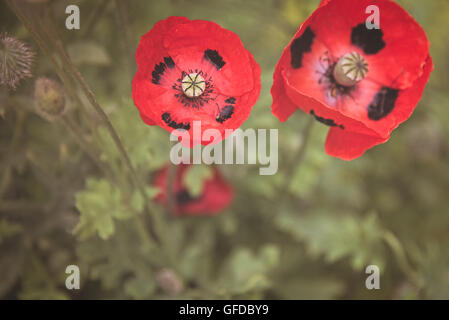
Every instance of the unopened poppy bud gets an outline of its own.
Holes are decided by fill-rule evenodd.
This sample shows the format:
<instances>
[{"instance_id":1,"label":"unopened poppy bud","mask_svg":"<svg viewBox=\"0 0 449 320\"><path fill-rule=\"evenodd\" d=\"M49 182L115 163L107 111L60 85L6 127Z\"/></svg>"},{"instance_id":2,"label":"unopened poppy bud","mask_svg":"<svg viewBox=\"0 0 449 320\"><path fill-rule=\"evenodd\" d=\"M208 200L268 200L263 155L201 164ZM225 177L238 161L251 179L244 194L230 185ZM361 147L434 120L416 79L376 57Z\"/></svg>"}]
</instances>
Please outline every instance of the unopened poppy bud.
<instances>
[{"instance_id":1,"label":"unopened poppy bud","mask_svg":"<svg viewBox=\"0 0 449 320\"><path fill-rule=\"evenodd\" d=\"M34 100L37 111L40 115L47 119L51 121L60 116L64 112L66 103L65 98L64 91L62 87L59 83L54 80L47 78L38 78L35 83Z\"/></svg>"},{"instance_id":2,"label":"unopened poppy bud","mask_svg":"<svg viewBox=\"0 0 449 320\"><path fill-rule=\"evenodd\" d=\"M170 269L165 268L160 270L159 270L156 275L156 281L161 289L167 294L174 296L180 294L184 287L182 281L175 272Z\"/></svg>"},{"instance_id":3,"label":"unopened poppy bud","mask_svg":"<svg viewBox=\"0 0 449 320\"><path fill-rule=\"evenodd\" d=\"M337 63L334 69L334 77L338 84L349 87L355 85L365 77L368 71L368 65L361 55L356 52L352 52L343 56Z\"/></svg>"},{"instance_id":4,"label":"unopened poppy bud","mask_svg":"<svg viewBox=\"0 0 449 320\"><path fill-rule=\"evenodd\" d=\"M6 33L0 33L0 85L5 85L11 89L15 90L22 79L32 77L31 68L35 54L24 42L8 36Z\"/></svg>"}]
</instances>

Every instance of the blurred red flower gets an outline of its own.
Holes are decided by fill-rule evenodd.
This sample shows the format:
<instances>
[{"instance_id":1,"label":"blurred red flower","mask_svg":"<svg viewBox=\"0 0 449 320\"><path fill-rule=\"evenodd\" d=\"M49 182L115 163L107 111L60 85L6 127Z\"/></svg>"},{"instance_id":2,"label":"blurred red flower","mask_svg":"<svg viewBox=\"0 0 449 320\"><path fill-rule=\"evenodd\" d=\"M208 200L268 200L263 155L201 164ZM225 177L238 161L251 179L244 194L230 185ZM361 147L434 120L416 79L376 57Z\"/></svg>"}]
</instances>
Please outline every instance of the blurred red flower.
<instances>
[{"instance_id":1,"label":"blurred red flower","mask_svg":"<svg viewBox=\"0 0 449 320\"><path fill-rule=\"evenodd\" d=\"M218 129L225 138L224 129L238 129L247 118L260 93L260 68L249 51L245 49L238 36L234 33L212 22L200 20L191 21L184 17L170 17L155 24L151 30L142 36L136 54L138 69L132 83L132 96L143 121L150 125L158 125L170 132L176 129L186 129L192 138L193 121L201 121L201 131L212 128ZM191 141L191 146L198 143L207 144L213 141Z\"/></svg>"},{"instance_id":2,"label":"blurred red flower","mask_svg":"<svg viewBox=\"0 0 449 320\"><path fill-rule=\"evenodd\" d=\"M273 86L271 91L273 98L272 113L282 121L286 120L298 107L330 127L325 145L326 152L330 155L347 160L351 160L360 156L368 149L389 139L391 132L401 123L409 118L420 98L433 68L433 63L429 53L429 42L423 29L403 8L389 0L325 0L299 28L292 40L284 51L276 67ZM380 15L380 26L369 30L365 23L369 15L365 11L369 5L378 6Z\"/></svg>"},{"instance_id":3,"label":"blurred red flower","mask_svg":"<svg viewBox=\"0 0 449 320\"><path fill-rule=\"evenodd\" d=\"M212 167L213 173L211 178L205 179L201 195L195 197L190 194L185 185L184 181L186 172L192 166L181 164L176 167L176 172L173 183L173 197L175 205L175 214L182 215L215 215L230 205L233 199L234 193L232 186L224 179L217 168ZM167 189L169 169L167 165L155 173L153 184L161 189L155 200L163 204L167 204Z\"/></svg>"}]
</instances>

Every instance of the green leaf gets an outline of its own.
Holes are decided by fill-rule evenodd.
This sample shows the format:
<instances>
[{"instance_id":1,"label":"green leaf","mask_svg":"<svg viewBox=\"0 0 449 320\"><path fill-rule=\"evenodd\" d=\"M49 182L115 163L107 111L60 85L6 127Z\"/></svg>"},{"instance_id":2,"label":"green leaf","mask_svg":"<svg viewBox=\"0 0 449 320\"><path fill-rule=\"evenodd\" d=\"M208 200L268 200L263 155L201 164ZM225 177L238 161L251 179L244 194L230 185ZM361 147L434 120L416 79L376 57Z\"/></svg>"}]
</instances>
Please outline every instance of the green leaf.
<instances>
[{"instance_id":1,"label":"green leaf","mask_svg":"<svg viewBox=\"0 0 449 320\"><path fill-rule=\"evenodd\" d=\"M270 244L263 246L257 254L246 248L239 248L235 250L229 259L225 268L223 277L221 280L221 287L220 292L227 294L241 294L256 290L264 290L270 287L271 283L268 273L272 270L277 267L280 257L280 252L278 247Z\"/></svg>"},{"instance_id":2,"label":"green leaf","mask_svg":"<svg viewBox=\"0 0 449 320\"><path fill-rule=\"evenodd\" d=\"M116 232L106 240L103 240L98 237L92 237L84 241L80 242L77 248L77 255L80 259L79 264L81 270L85 270L84 274L90 279L99 281L104 289L112 291L119 288L114 297L120 299L149 299L156 288L152 265L154 266L158 258L159 249L153 247L148 244L142 244L136 232L132 221L124 221L116 226Z\"/></svg>"},{"instance_id":3,"label":"green leaf","mask_svg":"<svg viewBox=\"0 0 449 320\"><path fill-rule=\"evenodd\" d=\"M39 299L50 300L64 300L68 298L66 293L58 288L59 284L63 284L64 275L65 275L63 271L59 274L55 276L55 274L50 274L42 260L35 254L33 252L28 256L22 280L22 284L21 289L18 295L20 299L29 300L35 300Z\"/></svg>"},{"instance_id":4,"label":"green leaf","mask_svg":"<svg viewBox=\"0 0 449 320\"><path fill-rule=\"evenodd\" d=\"M103 240L108 238L115 232L115 224L114 219L126 219L131 216L130 209L125 206L123 200L122 195L120 190L112 186L107 180L88 178L86 189L76 194L76 206L81 213L80 220L74 231L83 239L93 236L96 232ZM131 201L131 205L136 207L143 206L143 200L139 199L139 196L135 196Z\"/></svg>"},{"instance_id":5,"label":"green leaf","mask_svg":"<svg viewBox=\"0 0 449 320\"><path fill-rule=\"evenodd\" d=\"M149 186L145 188L145 191L147 195L150 199L152 199L160 192L160 188L159 187Z\"/></svg>"},{"instance_id":6,"label":"green leaf","mask_svg":"<svg viewBox=\"0 0 449 320\"><path fill-rule=\"evenodd\" d=\"M131 200L131 206L135 211L140 213L143 210L144 206L144 199L141 193L137 191L133 193Z\"/></svg>"},{"instance_id":7,"label":"green leaf","mask_svg":"<svg viewBox=\"0 0 449 320\"><path fill-rule=\"evenodd\" d=\"M193 197L200 196L203 191L205 181L212 178L212 171L211 167L204 165L191 165L187 170L185 174L184 182L189 192Z\"/></svg>"},{"instance_id":8,"label":"green leaf","mask_svg":"<svg viewBox=\"0 0 449 320\"><path fill-rule=\"evenodd\" d=\"M345 258L349 258L352 267L356 270L361 270L368 265L374 264L380 267L384 266L385 252L385 248L381 237L383 232L376 215L372 214L363 217L348 215L322 214L316 213L314 214L301 217L287 214L279 215L276 221L277 226L281 229L289 233L298 240L305 242L309 253L315 256L323 255L328 262L333 262Z\"/></svg>"},{"instance_id":9,"label":"green leaf","mask_svg":"<svg viewBox=\"0 0 449 320\"><path fill-rule=\"evenodd\" d=\"M125 99L121 106L111 103L107 107L113 111L110 116L111 120L121 139L130 158L133 165L143 177L148 171L162 167L167 162L169 151L169 137L166 131L160 128L154 127L152 128L143 123L136 108L133 105L132 101ZM120 161L121 157L116 146L105 127L100 127L97 133L101 136L102 146L102 153L101 157L103 161L108 162Z\"/></svg>"}]
</instances>

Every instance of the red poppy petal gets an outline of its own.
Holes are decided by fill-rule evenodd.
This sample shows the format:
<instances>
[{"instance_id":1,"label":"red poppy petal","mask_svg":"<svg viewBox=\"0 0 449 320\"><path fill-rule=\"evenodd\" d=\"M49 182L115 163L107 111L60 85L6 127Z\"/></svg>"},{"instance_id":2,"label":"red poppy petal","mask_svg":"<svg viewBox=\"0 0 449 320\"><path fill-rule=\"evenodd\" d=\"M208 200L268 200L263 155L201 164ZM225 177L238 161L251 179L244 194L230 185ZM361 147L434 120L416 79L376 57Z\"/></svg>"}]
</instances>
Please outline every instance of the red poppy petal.
<instances>
[{"instance_id":1,"label":"red poppy petal","mask_svg":"<svg viewBox=\"0 0 449 320\"><path fill-rule=\"evenodd\" d=\"M376 145L386 142L390 137L384 138L369 135L365 135L351 132L337 128L331 128L328 133L327 138L325 144L325 149L327 154L331 156L337 157L347 161L352 160L359 157L368 149Z\"/></svg>"},{"instance_id":2,"label":"red poppy petal","mask_svg":"<svg viewBox=\"0 0 449 320\"><path fill-rule=\"evenodd\" d=\"M139 110L140 114L144 116L143 121L147 123L153 123L160 124L160 117L157 116L155 106L152 102L159 97L167 92L167 89L161 86L153 84L142 72L138 71L134 77L132 83L132 97L138 110Z\"/></svg>"},{"instance_id":3,"label":"red poppy petal","mask_svg":"<svg viewBox=\"0 0 449 320\"><path fill-rule=\"evenodd\" d=\"M271 89L271 93L273 101L271 108L274 115L282 122L286 121L298 108L296 104L291 101L285 93L282 75L281 76L280 71L276 66L276 70L273 77L273 85Z\"/></svg>"},{"instance_id":4,"label":"red poppy petal","mask_svg":"<svg viewBox=\"0 0 449 320\"><path fill-rule=\"evenodd\" d=\"M194 20L172 28L163 39L163 44L174 60L176 64L181 68L194 70L198 67L198 63L208 66L211 71L211 75L214 79L214 84L220 93L230 96L237 95L239 96L254 89L254 82L252 77L248 77L248 74L252 74L251 65L252 56L249 56L241 41L237 35L231 31L227 30L212 22L200 20Z\"/></svg>"},{"instance_id":5,"label":"red poppy petal","mask_svg":"<svg viewBox=\"0 0 449 320\"><path fill-rule=\"evenodd\" d=\"M342 113L328 107L313 97L300 93L295 87L290 84L284 74L284 86L286 95L289 97L291 101L295 101L303 111L315 117L319 121L332 126L358 133L368 135L377 135L374 131L367 127L361 122L346 116Z\"/></svg>"},{"instance_id":6,"label":"red poppy petal","mask_svg":"<svg viewBox=\"0 0 449 320\"><path fill-rule=\"evenodd\" d=\"M375 84L363 80L359 83L360 87L358 89L360 96L356 96L355 99L348 99L342 112L362 122L368 127L375 131L381 136L386 137L401 123L408 119L417 105L420 99L433 69L433 61L429 55L423 66L423 70L420 77L408 88L401 90L385 87L379 87ZM383 97L383 103L379 97Z\"/></svg>"},{"instance_id":7,"label":"red poppy petal","mask_svg":"<svg viewBox=\"0 0 449 320\"><path fill-rule=\"evenodd\" d=\"M151 126L156 125L158 124L150 118L149 118L144 114L140 112L140 115L142 119L146 124Z\"/></svg>"},{"instance_id":8,"label":"red poppy petal","mask_svg":"<svg viewBox=\"0 0 449 320\"><path fill-rule=\"evenodd\" d=\"M165 57L167 53L162 46L162 41L168 31L175 26L190 21L184 17L175 17L173 16L155 23L153 28L141 37L136 53L136 60L139 70L151 73L153 71L155 64L160 63L161 58ZM159 50L155 50L156 47Z\"/></svg>"},{"instance_id":9,"label":"red poppy petal","mask_svg":"<svg viewBox=\"0 0 449 320\"><path fill-rule=\"evenodd\" d=\"M368 76L380 83L387 86L394 86L398 88L405 88L413 84L416 78L422 75L422 64L428 54L430 44L422 27L402 8L392 0L361 0L357 1L349 0L330 0L321 5L306 22L316 34L316 38L325 43L333 56L340 57L349 52L355 51L361 54L366 60L369 66ZM368 30L365 25L366 20L370 15L364 12L369 5L375 5L379 7L380 15L380 30ZM354 42L352 38L353 31L359 40ZM372 33L378 33L379 37L374 37Z\"/></svg>"},{"instance_id":10,"label":"red poppy petal","mask_svg":"<svg viewBox=\"0 0 449 320\"><path fill-rule=\"evenodd\" d=\"M213 176L204 182L203 193L198 197L191 197L185 188L184 179L186 173L190 165L183 164L176 166L176 171L175 178L173 182L173 195L176 202L175 210L177 215L213 215L225 209L232 201L234 195L234 191L232 187L221 175L217 168L213 168ZM167 199L168 166L165 166L157 172L152 183L161 189L155 200L166 205Z\"/></svg>"},{"instance_id":11,"label":"red poppy petal","mask_svg":"<svg viewBox=\"0 0 449 320\"><path fill-rule=\"evenodd\" d=\"M200 199L196 201L189 202L179 208L180 214L207 215L212 215L218 213L230 205L234 196L234 192L233 189L226 180L224 180L218 170L214 168L214 174L212 178L204 182L204 192Z\"/></svg>"}]
</instances>

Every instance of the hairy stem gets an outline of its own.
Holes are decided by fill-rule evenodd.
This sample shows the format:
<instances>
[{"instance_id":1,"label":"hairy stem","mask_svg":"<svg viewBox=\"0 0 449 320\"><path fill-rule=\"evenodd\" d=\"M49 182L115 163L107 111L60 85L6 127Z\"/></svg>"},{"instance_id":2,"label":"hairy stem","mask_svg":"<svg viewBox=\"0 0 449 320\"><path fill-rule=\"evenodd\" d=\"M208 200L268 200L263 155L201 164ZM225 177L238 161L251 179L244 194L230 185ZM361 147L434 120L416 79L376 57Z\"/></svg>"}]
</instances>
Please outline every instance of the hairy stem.
<instances>
[{"instance_id":1,"label":"hairy stem","mask_svg":"<svg viewBox=\"0 0 449 320\"><path fill-rule=\"evenodd\" d=\"M392 251L400 269L417 288L420 288L422 285L419 275L413 269L408 260L404 249L401 243L397 237L393 233L389 231L385 231L382 235L383 240L385 241Z\"/></svg>"},{"instance_id":2,"label":"hairy stem","mask_svg":"<svg viewBox=\"0 0 449 320\"><path fill-rule=\"evenodd\" d=\"M111 170L106 166L104 164L94 150L89 142L84 136L81 129L72 119L67 116L61 117L61 122L64 126L72 135L80 147L91 159L104 174L109 180L117 182L115 177Z\"/></svg>"},{"instance_id":3,"label":"hairy stem","mask_svg":"<svg viewBox=\"0 0 449 320\"><path fill-rule=\"evenodd\" d=\"M107 115L98 102L94 94L83 77L73 63L67 53L61 41L54 30L49 30L44 23L41 23L44 32L48 35L62 61L62 69L66 71L81 88L86 97L96 113L104 124L114 143L118 149L121 158L125 165L133 183L138 189L144 199L147 212L150 201L146 192L134 169L130 159L123 145L121 140ZM51 58L52 56L50 48L43 39L39 29L35 27L33 23L28 19L21 9L17 6L15 2L11 0L6 0L9 6L29 31L43 51ZM162 221L159 217L153 216L153 223L158 225L153 228L162 231ZM154 231L153 236L156 242L159 242L159 238ZM61 73L62 79L66 79ZM56 66L58 64L53 60Z\"/></svg>"},{"instance_id":4,"label":"hairy stem","mask_svg":"<svg viewBox=\"0 0 449 320\"><path fill-rule=\"evenodd\" d=\"M121 35L121 43L123 52L125 56L125 62L127 70L131 79L134 73L133 66L133 54L131 48L132 37L131 36L129 20L127 7L125 6L123 1L119 0L115 0L115 10L117 23L117 27Z\"/></svg>"},{"instance_id":5,"label":"hairy stem","mask_svg":"<svg viewBox=\"0 0 449 320\"><path fill-rule=\"evenodd\" d=\"M284 197L289 194L289 189L296 172L297 172L301 165L304 160L306 152L310 138L314 121L313 117L310 117L307 121L305 126L302 131L301 135L302 137L302 143L296 152L290 160L285 174L286 180L284 184L281 189L281 195Z\"/></svg>"},{"instance_id":6,"label":"hairy stem","mask_svg":"<svg viewBox=\"0 0 449 320\"><path fill-rule=\"evenodd\" d=\"M10 145L9 146L7 154L10 155L14 152L18 145L21 139L23 132L24 125L26 117L26 113L17 107L16 115L17 113L17 119L14 130ZM12 172L12 168L11 161L9 161L5 169L0 182L0 204L2 201L3 196L6 191L11 180Z\"/></svg>"}]
</instances>

